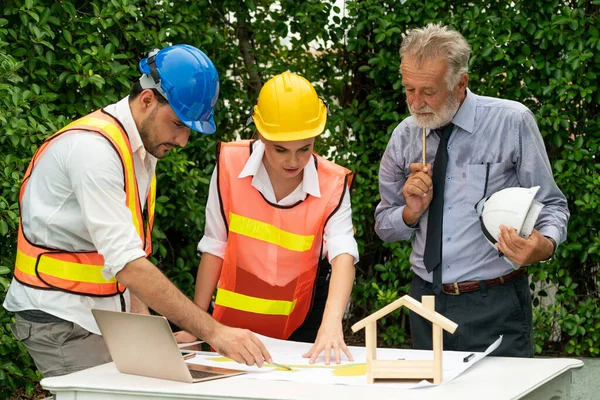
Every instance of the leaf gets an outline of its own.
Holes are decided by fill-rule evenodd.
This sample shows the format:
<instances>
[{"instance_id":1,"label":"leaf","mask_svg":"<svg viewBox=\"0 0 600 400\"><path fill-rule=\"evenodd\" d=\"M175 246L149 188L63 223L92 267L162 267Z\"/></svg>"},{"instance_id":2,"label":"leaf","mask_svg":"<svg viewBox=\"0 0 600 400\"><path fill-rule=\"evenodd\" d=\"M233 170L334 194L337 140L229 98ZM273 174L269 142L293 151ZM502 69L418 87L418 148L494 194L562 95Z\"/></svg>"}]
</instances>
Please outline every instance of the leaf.
<instances>
[{"instance_id":1,"label":"leaf","mask_svg":"<svg viewBox=\"0 0 600 400\"><path fill-rule=\"evenodd\" d=\"M48 119L49 117L49 110L47 104L42 103L41 105L40 103L40 111L42 115L45 119Z\"/></svg>"},{"instance_id":2,"label":"leaf","mask_svg":"<svg viewBox=\"0 0 600 400\"><path fill-rule=\"evenodd\" d=\"M569 26L573 31L577 31L578 27L579 29L579 24L577 20L574 19L569 22Z\"/></svg>"},{"instance_id":3,"label":"leaf","mask_svg":"<svg viewBox=\"0 0 600 400\"><path fill-rule=\"evenodd\" d=\"M556 25L558 25L565 24L569 22L569 18L568 17L559 15L555 19L554 17L552 23Z\"/></svg>"},{"instance_id":4,"label":"leaf","mask_svg":"<svg viewBox=\"0 0 600 400\"><path fill-rule=\"evenodd\" d=\"M28 10L25 12L37 22L38 22L38 24L40 19L38 14L33 11L29 10Z\"/></svg>"},{"instance_id":5,"label":"leaf","mask_svg":"<svg viewBox=\"0 0 600 400\"><path fill-rule=\"evenodd\" d=\"M72 3L71 3L68 1L63 1L63 7L67 12L72 18L75 17L76 13L76 10Z\"/></svg>"},{"instance_id":6,"label":"leaf","mask_svg":"<svg viewBox=\"0 0 600 400\"><path fill-rule=\"evenodd\" d=\"M67 30L63 30L63 32L62 32L65 39L69 44L72 44L72 38L71 33Z\"/></svg>"},{"instance_id":7,"label":"leaf","mask_svg":"<svg viewBox=\"0 0 600 400\"><path fill-rule=\"evenodd\" d=\"M5 236L8 232L9 228L7 223L3 220L0 220L0 235Z\"/></svg>"},{"instance_id":8,"label":"leaf","mask_svg":"<svg viewBox=\"0 0 600 400\"><path fill-rule=\"evenodd\" d=\"M46 60L48 64L48 65L52 66L54 64L55 58L55 53L52 51L47 51L46 54Z\"/></svg>"}]
</instances>

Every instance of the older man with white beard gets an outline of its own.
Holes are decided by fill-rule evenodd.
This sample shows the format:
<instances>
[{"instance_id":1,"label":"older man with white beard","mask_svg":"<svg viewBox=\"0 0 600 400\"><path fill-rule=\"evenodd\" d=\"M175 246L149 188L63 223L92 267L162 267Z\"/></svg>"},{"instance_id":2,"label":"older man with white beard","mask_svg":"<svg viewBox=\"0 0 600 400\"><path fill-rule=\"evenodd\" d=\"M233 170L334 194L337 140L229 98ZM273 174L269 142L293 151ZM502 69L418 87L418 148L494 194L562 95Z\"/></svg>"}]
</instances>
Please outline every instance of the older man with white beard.
<instances>
[{"instance_id":1,"label":"older man with white beard","mask_svg":"<svg viewBox=\"0 0 600 400\"><path fill-rule=\"evenodd\" d=\"M376 232L383 241L390 242L411 239L413 248L410 260L415 274L409 295L420 301L423 295L436 295L436 310L457 323L458 328L454 335L444 334L445 350L481 351L503 334L503 342L493 355L525 357L533 357L532 303L527 275L524 268L514 270L498 253L523 266L550 258L565 239L569 213L566 199L555 183L542 138L533 115L524 105L513 101L475 95L468 88L468 64L470 49L463 35L438 24L430 24L423 28L407 31L400 49L402 82L405 88L410 116L401 122L393 132L380 164L379 181L381 200L375 212ZM524 240L511 228L502 227L496 250L485 241L474 205L482 198L506 187L529 187L541 185L536 199L545 205L529 238ZM431 349L431 323L411 312L410 322L413 347L420 349ZM421 163L422 129L426 130L427 164Z\"/></svg>"}]
</instances>

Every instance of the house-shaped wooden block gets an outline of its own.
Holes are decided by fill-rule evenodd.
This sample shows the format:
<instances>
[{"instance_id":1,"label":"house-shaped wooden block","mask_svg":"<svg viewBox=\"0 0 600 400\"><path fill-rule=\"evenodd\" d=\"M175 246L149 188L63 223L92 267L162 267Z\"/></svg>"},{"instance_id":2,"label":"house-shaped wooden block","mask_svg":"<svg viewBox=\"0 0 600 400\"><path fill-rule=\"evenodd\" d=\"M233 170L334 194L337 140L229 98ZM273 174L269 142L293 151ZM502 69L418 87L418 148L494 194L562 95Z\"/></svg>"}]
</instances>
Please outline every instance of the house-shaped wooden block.
<instances>
[{"instance_id":1,"label":"house-shaped wooden block","mask_svg":"<svg viewBox=\"0 0 600 400\"><path fill-rule=\"evenodd\" d=\"M451 333L455 332L458 325L435 311L435 296L422 296L423 304L406 294L400 298L353 325L351 328L354 333L365 327L365 336L367 371L367 383L373 383L375 379L430 379L435 384L440 384L442 380L443 329ZM377 360L376 354L377 342L377 320L402 306L404 306L432 322L433 360Z\"/></svg>"}]
</instances>

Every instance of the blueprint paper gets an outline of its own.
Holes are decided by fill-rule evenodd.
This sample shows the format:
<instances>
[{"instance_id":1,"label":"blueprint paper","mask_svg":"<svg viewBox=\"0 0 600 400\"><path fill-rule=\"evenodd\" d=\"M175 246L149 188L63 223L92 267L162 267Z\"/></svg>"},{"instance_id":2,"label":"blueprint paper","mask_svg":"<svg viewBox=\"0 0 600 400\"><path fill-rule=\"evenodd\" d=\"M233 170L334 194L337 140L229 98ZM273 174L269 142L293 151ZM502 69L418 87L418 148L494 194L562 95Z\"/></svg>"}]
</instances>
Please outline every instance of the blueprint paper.
<instances>
[{"instance_id":1,"label":"blueprint paper","mask_svg":"<svg viewBox=\"0 0 600 400\"><path fill-rule=\"evenodd\" d=\"M355 360L351 363L342 351L342 362L336 365L334 360L329 366L324 364L325 357L322 353L314 364L309 364L309 359L301 356L311 348L312 344L308 343L285 341L257 335L269 350L274 362L292 367L292 372L268 364L260 368L238 363L221 355L198 352L196 357L186 362L204 365L249 371L249 373L228 379L282 380L303 383L338 384L364 386L368 385L366 378L366 349L362 347L348 347ZM443 378L442 383L450 381L484 358L499 346L502 340L502 335L484 352L472 352L476 355L467 362L462 360L471 353L465 352L443 351ZM433 351L400 349L380 348L376 352L378 360L433 360ZM408 389L433 385L425 380L420 382L412 381L394 381L376 380L375 385Z\"/></svg>"}]
</instances>

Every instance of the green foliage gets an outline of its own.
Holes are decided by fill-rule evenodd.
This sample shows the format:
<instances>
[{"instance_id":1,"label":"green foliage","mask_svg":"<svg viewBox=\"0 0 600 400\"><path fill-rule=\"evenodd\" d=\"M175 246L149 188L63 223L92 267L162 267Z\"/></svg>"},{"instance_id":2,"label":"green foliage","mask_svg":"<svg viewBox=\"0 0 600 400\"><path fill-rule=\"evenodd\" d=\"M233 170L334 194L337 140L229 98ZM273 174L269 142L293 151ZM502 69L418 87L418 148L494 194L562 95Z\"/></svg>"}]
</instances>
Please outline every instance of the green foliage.
<instances>
[{"instance_id":1,"label":"green foliage","mask_svg":"<svg viewBox=\"0 0 600 400\"><path fill-rule=\"evenodd\" d=\"M137 61L153 48L185 42L203 49L215 63L221 77L221 94L215 113L218 130L212 137L193 133L185 149L176 151L158 164L158 192L154 261L186 294L192 296L198 260L196 246L203 232L209 178L214 166L216 141L250 137L253 131L244 125L263 81L288 69L307 77L331 107L327 133L317 142L317 151L358 173L352 195L355 228L361 256L353 298L351 320L359 319L407 292L411 279L408 242L384 244L375 236L373 214L379 200L377 176L380 159L394 127L408 114L399 74L398 50L404 30L434 22L445 22L463 33L474 50L469 72L471 89L478 94L503 97L523 102L535 113L549 152L557 183L568 198L571 214L568 237L552 261L529 268L535 285L535 325L536 353L547 351L551 339L564 351L578 355L598 355L600 348L597 281L600 252L597 210L600 202L600 175L598 122L600 97L598 86L600 38L598 19L600 7L597 0L502 2L479 0L467 2L430 1L346 0L341 10L333 0L285 1L254 0L190 1L90 0L86 2L42 0L3 0L0 12L0 166L0 280L4 292L8 286L15 254L19 186L26 166L39 142L74 118L126 96L137 73ZM29 387L38 377L26 352L9 332L10 315L0 308L0 397L17 387ZM403 345L408 338L405 311L398 311L386 319L379 331L382 344ZM541 305L551 287L558 287L552 303Z\"/></svg>"},{"instance_id":2,"label":"green foliage","mask_svg":"<svg viewBox=\"0 0 600 400\"><path fill-rule=\"evenodd\" d=\"M29 86L24 84L23 72L25 63L16 59L3 51L5 27L5 19L0 18L0 123L3 128L3 133L0 137L0 146L3 150L0 155L0 300L4 300L4 294L9 286L15 254L16 236L18 220L18 195L21 179L30 157L44 135L58 129L65 120L50 114L51 107L48 103L52 97L52 93L44 93L40 86L35 84ZM12 334L9 328L13 316L0 306L0 397L5 398L22 386L29 395L33 392L33 383L40 378L35 366L22 344Z\"/></svg>"},{"instance_id":3,"label":"green foliage","mask_svg":"<svg viewBox=\"0 0 600 400\"><path fill-rule=\"evenodd\" d=\"M0 307L0 339L1 343L0 350L0 397L4 398L8 398L10 393L14 393L18 388L25 388L25 394L32 395L34 388L34 382L39 380L41 377L25 348L16 338L11 332L9 327L13 320L12 315ZM0 268L0 276L6 275L9 271Z\"/></svg>"}]
</instances>

